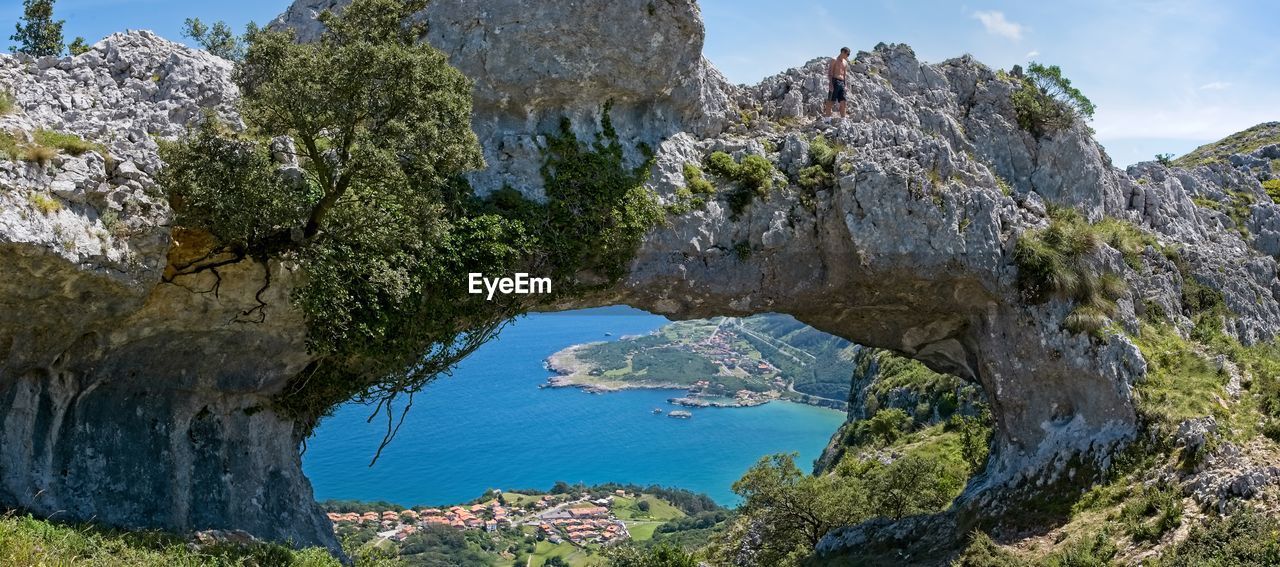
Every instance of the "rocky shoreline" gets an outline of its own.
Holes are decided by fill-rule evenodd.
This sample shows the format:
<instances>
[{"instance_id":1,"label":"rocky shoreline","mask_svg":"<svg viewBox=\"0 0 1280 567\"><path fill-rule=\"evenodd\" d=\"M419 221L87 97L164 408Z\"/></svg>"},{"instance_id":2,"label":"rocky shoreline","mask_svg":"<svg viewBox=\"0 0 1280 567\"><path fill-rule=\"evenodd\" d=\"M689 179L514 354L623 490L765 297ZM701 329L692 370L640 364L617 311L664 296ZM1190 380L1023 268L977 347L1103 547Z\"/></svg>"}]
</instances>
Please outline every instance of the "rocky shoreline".
<instances>
[{"instance_id":1,"label":"rocky shoreline","mask_svg":"<svg viewBox=\"0 0 1280 567\"><path fill-rule=\"evenodd\" d=\"M568 347L549 356L544 362L544 368L556 374L547 378L547 382L539 387L548 388L577 388L588 393L599 394L637 389L652 390L680 390L688 393L684 396L668 398L668 403L678 406L694 408L740 408L760 406L783 397L777 392L769 392L762 398L722 398L712 399L704 398L690 391L688 385L669 383L635 383L619 381L604 383L597 377L589 374L592 369L589 365L576 357L575 353L581 349L597 343L585 343ZM827 407L820 404L807 404L822 407ZM798 403L805 403L798 400L792 400Z\"/></svg>"},{"instance_id":2,"label":"rocky shoreline","mask_svg":"<svg viewBox=\"0 0 1280 567\"><path fill-rule=\"evenodd\" d=\"M766 404L773 400L773 398L744 400L736 399L732 401L728 401L710 400L695 396L685 396L687 397L668 398L668 403L679 406L697 408L732 408L753 407Z\"/></svg>"}]
</instances>

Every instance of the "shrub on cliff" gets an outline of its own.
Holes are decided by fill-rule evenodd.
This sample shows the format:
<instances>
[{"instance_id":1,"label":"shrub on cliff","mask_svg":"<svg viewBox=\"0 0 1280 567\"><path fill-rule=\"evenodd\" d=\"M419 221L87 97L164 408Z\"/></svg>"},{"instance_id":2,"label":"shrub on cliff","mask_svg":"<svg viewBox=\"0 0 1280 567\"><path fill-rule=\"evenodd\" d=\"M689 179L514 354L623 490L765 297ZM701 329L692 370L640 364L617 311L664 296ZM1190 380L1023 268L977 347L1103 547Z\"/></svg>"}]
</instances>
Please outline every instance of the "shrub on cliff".
<instances>
[{"instance_id":1,"label":"shrub on cliff","mask_svg":"<svg viewBox=\"0 0 1280 567\"><path fill-rule=\"evenodd\" d=\"M968 474L958 455L941 454L951 447L935 445L921 450L910 450L886 464L874 459L847 458L834 473L806 475L795 466L794 455L781 454L764 457L733 485L733 490L743 498L736 521L725 530L715 535L708 552L713 560L732 557L739 551L750 549L759 565L799 565L809 556L819 540L833 529L852 525L879 516L895 519L942 510L958 495Z\"/></svg>"},{"instance_id":2,"label":"shrub on cliff","mask_svg":"<svg viewBox=\"0 0 1280 567\"><path fill-rule=\"evenodd\" d=\"M1019 126L1039 137L1068 127L1078 119L1091 119L1095 111L1095 105L1064 76L1058 66L1046 66L1032 61L1021 81L1021 86L1011 95Z\"/></svg>"},{"instance_id":3,"label":"shrub on cliff","mask_svg":"<svg viewBox=\"0 0 1280 567\"><path fill-rule=\"evenodd\" d=\"M765 158L754 154L744 156L740 162L735 162L731 156L726 153L718 151L710 155L707 162L707 171L738 183L739 187L728 195L728 202L734 215L740 214L752 201L757 196L766 196L773 187L774 166Z\"/></svg>"},{"instance_id":4,"label":"shrub on cliff","mask_svg":"<svg viewBox=\"0 0 1280 567\"><path fill-rule=\"evenodd\" d=\"M826 140L824 136L817 136L811 141L808 152L811 165L802 169L798 173L798 182L800 186L813 190L831 186L835 183L835 162L839 149Z\"/></svg>"}]
</instances>

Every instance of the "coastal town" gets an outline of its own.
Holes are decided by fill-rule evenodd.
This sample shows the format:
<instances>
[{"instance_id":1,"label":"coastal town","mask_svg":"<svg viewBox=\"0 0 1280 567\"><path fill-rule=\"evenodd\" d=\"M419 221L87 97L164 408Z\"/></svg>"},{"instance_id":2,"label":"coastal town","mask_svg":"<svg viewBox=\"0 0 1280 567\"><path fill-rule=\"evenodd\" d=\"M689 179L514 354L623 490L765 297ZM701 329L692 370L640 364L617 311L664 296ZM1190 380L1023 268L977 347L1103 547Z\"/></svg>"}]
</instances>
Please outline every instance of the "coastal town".
<instances>
[{"instance_id":1,"label":"coastal town","mask_svg":"<svg viewBox=\"0 0 1280 567\"><path fill-rule=\"evenodd\" d=\"M369 510L361 512L329 512L327 516L338 530L344 527L373 527L379 538L399 542L429 526L442 526L460 530L482 530L488 532L528 526L542 539L554 544L567 543L582 546L589 544L610 545L630 538L628 526L611 511L617 499L635 498L639 495L617 489L612 495L591 499L591 494L523 496L512 499L504 498L501 491L494 491L495 496L487 501L468 505L408 508L397 510Z\"/></svg>"}]
</instances>

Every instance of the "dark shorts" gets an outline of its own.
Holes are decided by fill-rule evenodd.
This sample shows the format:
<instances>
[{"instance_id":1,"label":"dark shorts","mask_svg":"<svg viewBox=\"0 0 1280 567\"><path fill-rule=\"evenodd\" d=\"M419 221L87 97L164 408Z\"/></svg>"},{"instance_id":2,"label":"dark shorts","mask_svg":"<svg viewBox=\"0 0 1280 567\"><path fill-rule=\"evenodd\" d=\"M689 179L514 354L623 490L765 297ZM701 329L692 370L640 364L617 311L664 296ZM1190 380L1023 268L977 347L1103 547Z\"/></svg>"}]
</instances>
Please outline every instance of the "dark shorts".
<instances>
[{"instance_id":1,"label":"dark shorts","mask_svg":"<svg viewBox=\"0 0 1280 567\"><path fill-rule=\"evenodd\" d=\"M845 81L840 79L830 78L830 84L829 101L834 102L844 102L846 98Z\"/></svg>"}]
</instances>

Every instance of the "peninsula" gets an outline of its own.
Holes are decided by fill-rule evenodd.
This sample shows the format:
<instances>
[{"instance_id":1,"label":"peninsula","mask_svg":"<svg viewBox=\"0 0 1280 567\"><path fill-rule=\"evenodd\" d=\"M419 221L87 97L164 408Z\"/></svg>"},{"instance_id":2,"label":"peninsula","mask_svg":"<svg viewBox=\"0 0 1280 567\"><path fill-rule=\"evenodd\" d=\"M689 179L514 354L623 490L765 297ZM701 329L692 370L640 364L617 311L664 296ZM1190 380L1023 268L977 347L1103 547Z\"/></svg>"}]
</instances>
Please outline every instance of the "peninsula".
<instances>
[{"instance_id":1,"label":"peninsula","mask_svg":"<svg viewBox=\"0 0 1280 567\"><path fill-rule=\"evenodd\" d=\"M671 323L648 335L624 337L616 341L574 345L549 356L546 366L557 374L548 379L549 387L577 387L596 393L638 388L681 390L686 392L669 400L673 404L690 407L749 407L780 399L839 409L847 409L848 384L856 366L855 357L861 347L810 328L788 316L768 314L744 318L726 317Z\"/></svg>"}]
</instances>

